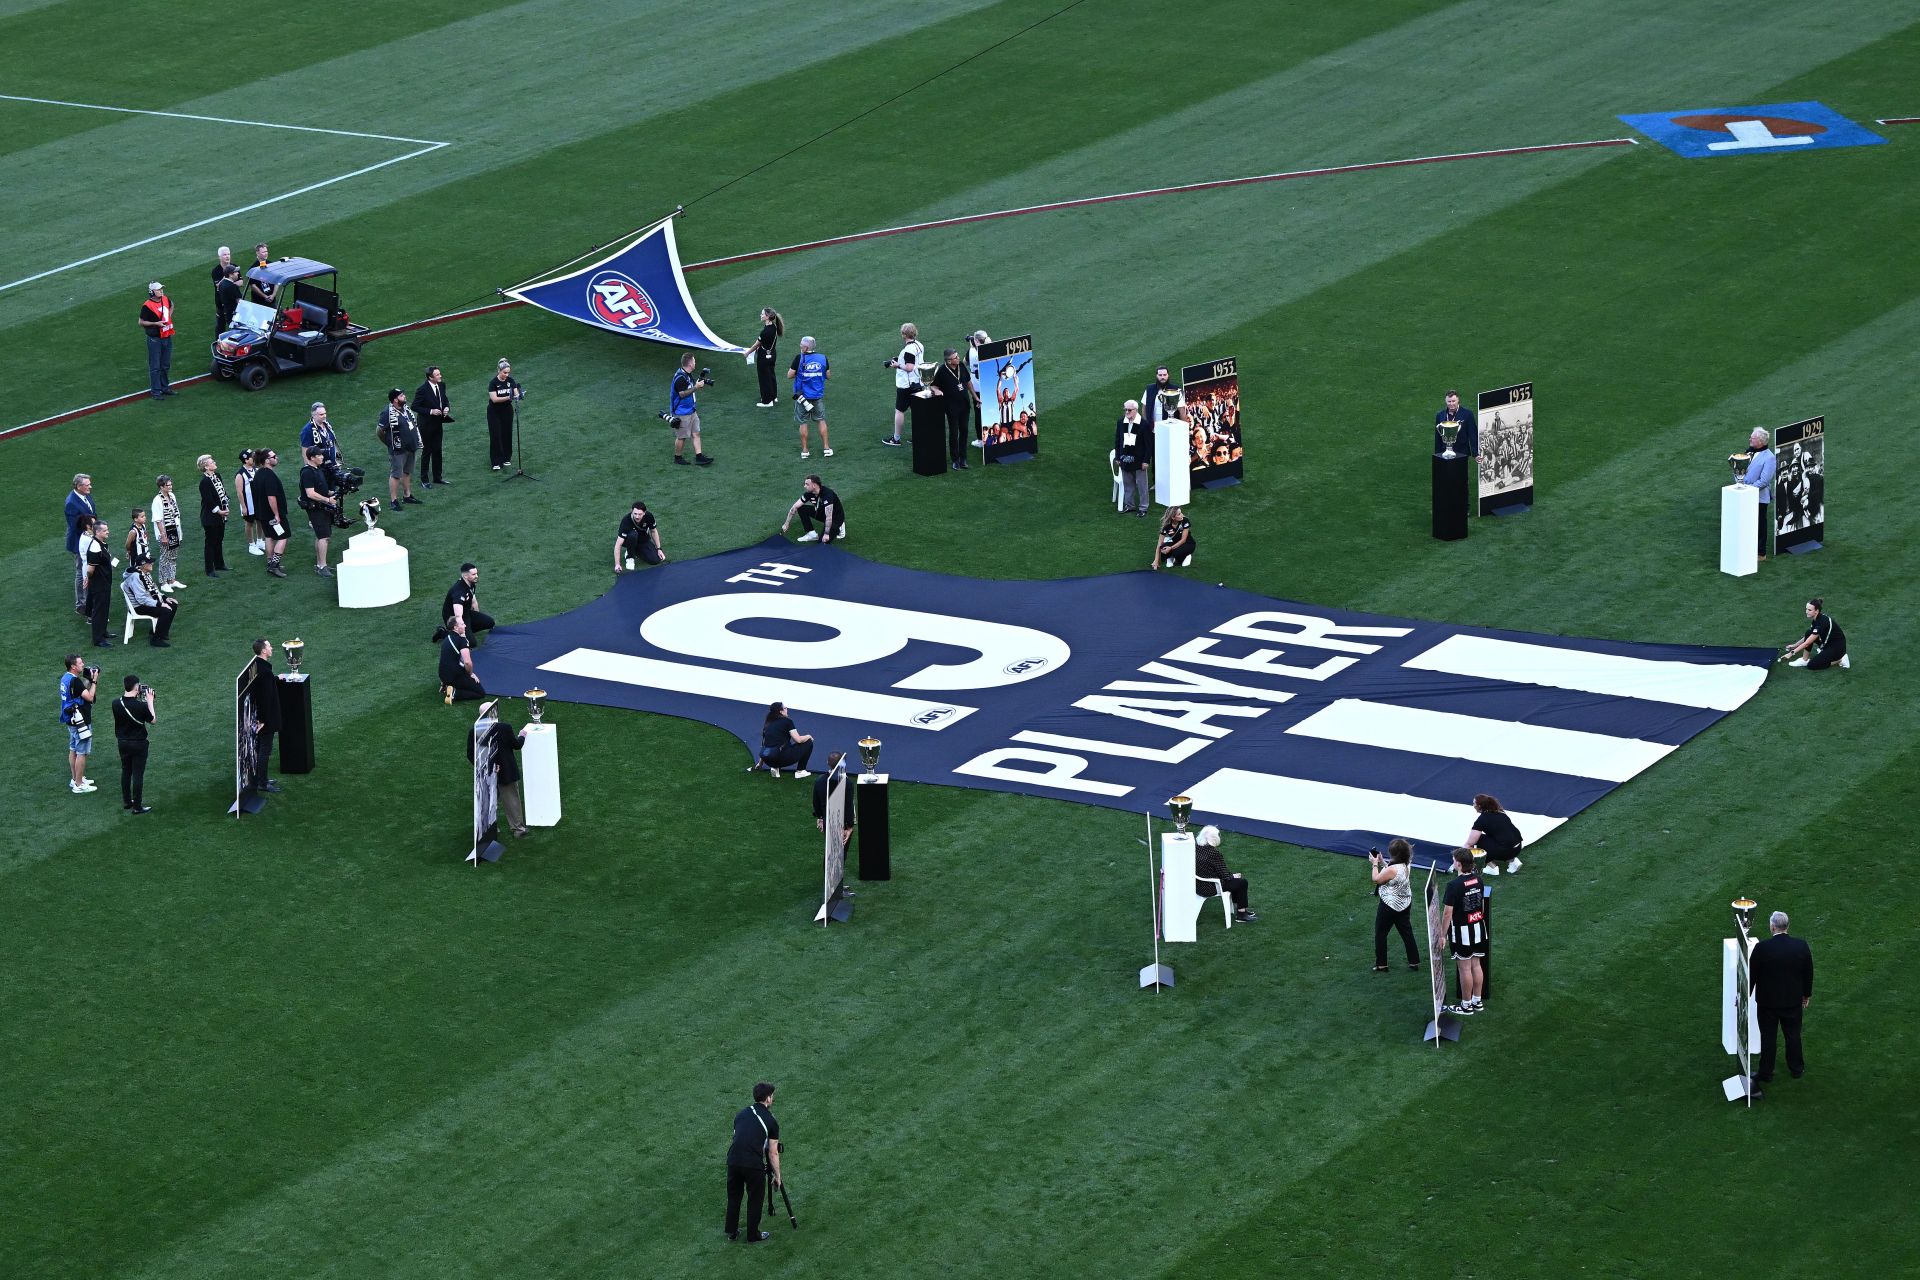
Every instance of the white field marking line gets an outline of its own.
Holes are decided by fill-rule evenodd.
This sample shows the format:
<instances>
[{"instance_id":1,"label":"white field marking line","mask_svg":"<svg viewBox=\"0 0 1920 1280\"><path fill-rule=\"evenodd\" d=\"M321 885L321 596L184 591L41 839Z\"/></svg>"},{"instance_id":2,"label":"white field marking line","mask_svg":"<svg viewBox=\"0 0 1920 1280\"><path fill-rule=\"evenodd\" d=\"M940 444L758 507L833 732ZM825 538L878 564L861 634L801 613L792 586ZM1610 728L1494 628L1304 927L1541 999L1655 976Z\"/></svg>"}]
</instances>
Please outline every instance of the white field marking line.
<instances>
[{"instance_id":1,"label":"white field marking line","mask_svg":"<svg viewBox=\"0 0 1920 1280\"><path fill-rule=\"evenodd\" d=\"M435 142L401 155L230 210L41 272L0 285L2 292L89 264L230 218L331 186L449 146L451 142Z\"/></svg>"},{"instance_id":2,"label":"white field marking line","mask_svg":"<svg viewBox=\"0 0 1920 1280\"><path fill-rule=\"evenodd\" d=\"M0 100L199 121L343 136L424 145L443 146L448 144L425 139L251 120L156 110L142 109L6 94L0 94Z\"/></svg>"}]
</instances>

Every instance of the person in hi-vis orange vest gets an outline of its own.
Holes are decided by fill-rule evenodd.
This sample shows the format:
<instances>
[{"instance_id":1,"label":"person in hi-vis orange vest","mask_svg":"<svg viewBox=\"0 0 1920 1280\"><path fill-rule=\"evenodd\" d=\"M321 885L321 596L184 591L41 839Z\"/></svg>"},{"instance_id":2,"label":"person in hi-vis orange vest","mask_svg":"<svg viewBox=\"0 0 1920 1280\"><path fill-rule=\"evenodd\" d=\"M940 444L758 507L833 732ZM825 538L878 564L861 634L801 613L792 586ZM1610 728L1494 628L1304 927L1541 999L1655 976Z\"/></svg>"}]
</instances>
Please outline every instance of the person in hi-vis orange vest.
<instances>
[{"instance_id":1,"label":"person in hi-vis orange vest","mask_svg":"<svg viewBox=\"0 0 1920 1280\"><path fill-rule=\"evenodd\" d=\"M148 287L148 296L139 309L139 321L147 340L151 398L159 399L177 394L170 388L169 378L171 345L174 332L173 305L166 295L161 282L151 282Z\"/></svg>"}]
</instances>

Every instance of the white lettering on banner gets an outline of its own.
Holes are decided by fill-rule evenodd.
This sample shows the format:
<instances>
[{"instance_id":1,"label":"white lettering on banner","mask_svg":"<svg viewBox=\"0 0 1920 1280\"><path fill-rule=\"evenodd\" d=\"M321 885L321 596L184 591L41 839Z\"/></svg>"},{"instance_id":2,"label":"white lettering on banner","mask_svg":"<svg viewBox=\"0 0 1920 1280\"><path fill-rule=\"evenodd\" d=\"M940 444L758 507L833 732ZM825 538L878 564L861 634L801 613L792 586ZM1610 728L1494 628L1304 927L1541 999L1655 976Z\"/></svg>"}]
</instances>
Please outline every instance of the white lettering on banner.
<instances>
[{"instance_id":1,"label":"white lettering on banner","mask_svg":"<svg viewBox=\"0 0 1920 1280\"><path fill-rule=\"evenodd\" d=\"M1107 684L1104 689L1120 692L1139 692L1177 694L1219 694L1253 698L1278 703L1291 700L1294 695L1286 692L1235 685L1196 673L1184 672L1160 662L1149 662L1138 669L1144 674L1162 677L1174 683L1157 683L1141 681L1118 681ZM1350 662L1355 660L1335 660Z\"/></svg>"},{"instance_id":2,"label":"white lettering on banner","mask_svg":"<svg viewBox=\"0 0 1920 1280\"><path fill-rule=\"evenodd\" d=\"M750 582L755 584L776 586L784 585L786 581L796 580L800 575L812 572L809 568L777 562L764 562L755 568L727 578L725 582L734 583Z\"/></svg>"},{"instance_id":3,"label":"white lettering on banner","mask_svg":"<svg viewBox=\"0 0 1920 1280\"><path fill-rule=\"evenodd\" d=\"M905 728L945 730L976 711L975 707L900 697L796 680L785 676L753 674L666 661L589 648L578 648L540 665L539 670L762 706L781 700L795 710Z\"/></svg>"},{"instance_id":4,"label":"white lettering on banner","mask_svg":"<svg viewBox=\"0 0 1920 1280\"><path fill-rule=\"evenodd\" d=\"M1012 736L1012 741L1123 757L1143 761L1162 763L1181 763L1212 742L1208 737L1187 737L1171 748L1158 749L1072 736L1033 731L1021 731Z\"/></svg>"},{"instance_id":5,"label":"white lettering on banner","mask_svg":"<svg viewBox=\"0 0 1920 1280\"><path fill-rule=\"evenodd\" d=\"M1325 618L1275 611L1264 611L1243 615L1212 628L1215 633L1249 639L1286 641L1294 645L1352 653L1369 654L1377 652L1381 646L1331 638L1337 634L1396 638L1411 634L1411 628L1340 626ZM1269 624L1290 624L1300 630L1292 632L1273 632L1266 629Z\"/></svg>"},{"instance_id":6,"label":"white lettering on banner","mask_svg":"<svg viewBox=\"0 0 1920 1280\"><path fill-rule=\"evenodd\" d=\"M656 647L674 652L779 671L836 669L863 665L893 656L916 639L975 650L977 657L966 663L931 665L894 682L894 688L926 690L972 690L1015 684L1061 668L1071 655L1069 645L1053 635L1030 628L967 618L803 595L732 593L685 600L652 613L640 627L641 637ZM731 629L731 624L765 620L804 622L833 630L835 635L821 640L784 640L746 635Z\"/></svg>"},{"instance_id":7,"label":"white lettering on banner","mask_svg":"<svg viewBox=\"0 0 1920 1280\"><path fill-rule=\"evenodd\" d=\"M1090 696L1075 701L1072 706L1098 713L1135 720L1183 732L1198 733L1214 739L1225 737L1232 728L1212 725L1209 718L1216 716L1255 718L1265 715L1271 708L1140 698Z\"/></svg>"},{"instance_id":8,"label":"white lettering on banner","mask_svg":"<svg viewBox=\"0 0 1920 1280\"><path fill-rule=\"evenodd\" d=\"M1029 748L1000 748L985 753L955 768L954 773L975 777L1116 797L1129 794L1133 787L1084 779L1078 775L1089 765L1084 757ZM1012 763L1021 761L1044 767L1044 771L1012 767Z\"/></svg>"},{"instance_id":9,"label":"white lettering on banner","mask_svg":"<svg viewBox=\"0 0 1920 1280\"><path fill-rule=\"evenodd\" d=\"M1226 668L1290 678L1324 680L1356 664L1359 659L1339 657L1328 658L1314 667L1299 667L1273 661L1286 651L1279 649L1260 649L1240 657L1230 657L1210 651L1220 642L1208 637L1198 637L1163 656L1169 661Z\"/></svg>"}]
</instances>

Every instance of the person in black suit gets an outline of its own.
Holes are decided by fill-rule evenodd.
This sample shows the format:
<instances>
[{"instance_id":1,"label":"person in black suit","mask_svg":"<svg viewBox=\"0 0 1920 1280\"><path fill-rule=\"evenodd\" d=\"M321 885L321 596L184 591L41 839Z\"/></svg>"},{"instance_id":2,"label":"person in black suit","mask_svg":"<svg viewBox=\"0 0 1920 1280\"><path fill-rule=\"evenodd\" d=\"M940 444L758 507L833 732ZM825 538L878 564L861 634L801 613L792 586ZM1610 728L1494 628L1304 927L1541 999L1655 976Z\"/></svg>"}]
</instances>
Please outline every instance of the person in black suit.
<instances>
[{"instance_id":1,"label":"person in black suit","mask_svg":"<svg viewBox=\"0 0 1920 1280\"><path fill-rule=\"evenodd\" d=\"M949 347L944 350L943 362L935 369L932 380L933 395L939 397L947 422L950 470L967 469L966 450L968 435L967 429L972 407L969 376L961 362L957 349Z\"/></svg>"},{"instance_id":2,"label":"person in black suit","mask_svg":"<svg viewBox=\"0 0 1920 1280\"><path fill-rule=\"evenodd\" d=\"M1787 1064L1791 1076L1798 1079L1805 1070L1801 1036L1803 1012L1810 1001L1814 982L1814 963L1808 942L1788 935L1789 919L1785 912L1775 910L1769 920L1771 936L1757 944L1751 952L1750 967L1760 1033L1760 1062L1752 1080L1758 1083L1769 1083L1773 1076L1776 1030L1784 1032ZM1753 1090L1751 1097L1762 1097L1760 1090Z\"/></svg>"},{"instance_id":3,"label":"person in black suit","mask_svg":"<svg viewBox=\"0 0 1920 1280\"><path fill-rule=\"evenodd\" d=\"M228 265L226 274L217 276L214 286L216 309L216 338L230 327L242 296L241 275L238 266Z\"/></svg>"},{"instance_id":4,"label":"person in black suit","mask_svg":"<svg viewBox=\"0 0 1920 1280\"><path fill-rule=\"evenodd\" d=\"M244 696L246 700L248 727L253 739L253 751L246 786L247 791L276 793L282 790L268 772L273 740L283 724L279 685L271 661L273 650L271 641L261 637L252 643L253 658L243 677Z\"/></svg>"},{"instance_id":5,"label":"person in black suit","mask_svg":"<svg viewBox=\"0 0 1920 1280\"><path fill-rule=\"evenodd\" d=\"M436 365L426 368L424 383L414 392L411 406L417 421L422 443L418 470L425 488L449 483L443 476L442 450L444 425L454 421L447 392L440 367Z\"/></svg>"},{"instance_id":6,"label":"person in black suit","mask_svg":"<svg viewBox=\"0 0 1920 1280\"><path fill-rule=\"evenodd\" d=\"M227 570L223 547L225 532L230 510L230 499L213 458L208 454L201 454L196 463L201 473L200 486L200 520L204 536L204 564L207 577L212 578Z\"/></svg>"},{"instance_id":7,"label":"person in black suit","mask_svg":"<svg viewBox=\"0 0 1920 1280\"><path fill-rule=\"evenodd\" d=\"M1440 431L1441 424L1452 424L1460 429L1454 449L1459 456L1478 458L1479 446L1476 410L1463 407L1458 390L1448 390L1445 395L1443 408L1435 413L1435 455L1443 453L1447 447Z\"/></svg>"},{"instance_id":8,"label":"person in black suit","mask_svg":"<svg viewBox=\"0 0 1920 1280\"><path fill-rule=\"evenodd\" d=\"M524 838L527 834L521 786L522 774L517 754L525 745L525 730L516 730L499 712L498 700L484 704L479 711L479 717L495 716L494 722L487 732L487 740L492 746L492 769L495 775L498 812L515 838ZM474 760L476 734L469 732L467 736L467 753L470 763Z\"/></svg>"}]
</instances>

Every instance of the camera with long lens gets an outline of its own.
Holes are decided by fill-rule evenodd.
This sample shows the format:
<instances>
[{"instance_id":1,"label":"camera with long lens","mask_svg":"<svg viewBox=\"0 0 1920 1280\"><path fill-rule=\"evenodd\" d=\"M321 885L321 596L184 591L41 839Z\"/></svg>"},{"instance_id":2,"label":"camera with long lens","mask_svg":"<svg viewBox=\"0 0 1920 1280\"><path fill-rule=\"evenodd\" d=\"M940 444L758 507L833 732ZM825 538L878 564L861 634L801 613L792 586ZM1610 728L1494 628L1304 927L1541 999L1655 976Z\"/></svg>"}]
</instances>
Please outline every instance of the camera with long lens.
<instances>
[{"instance_id":1,"label":"camera with long lens","mask_svg":"<svg viewBox=\"0 0 1920 1280\"><path fill-rule=\"evenodd\" d=\"M344 499L361 488L365 479L365 469L354 467L337 467L332 477L332 496L341 500L333 510L333 521L336 527L345 528L353 523L347 512L347 504Z\"/></svg>"},{"instance_id":2,"label":"camera with long lens","mask_svg":"<svg viewBox=\"0 0 1920 1280\"><path fill-rule=\"evenodd\" d=\"M715 385L713 374L710 367L702 367L699 372L699 381L700 381L710 386Z\"/></svg>"}]
</instances>

